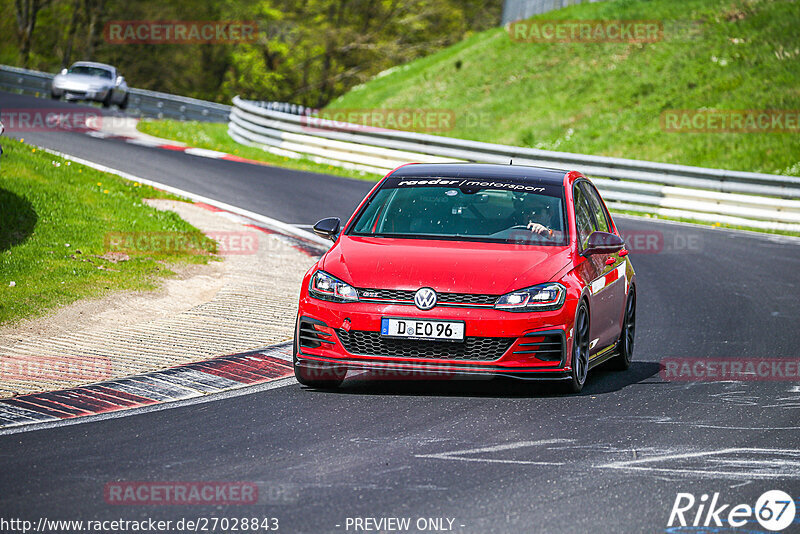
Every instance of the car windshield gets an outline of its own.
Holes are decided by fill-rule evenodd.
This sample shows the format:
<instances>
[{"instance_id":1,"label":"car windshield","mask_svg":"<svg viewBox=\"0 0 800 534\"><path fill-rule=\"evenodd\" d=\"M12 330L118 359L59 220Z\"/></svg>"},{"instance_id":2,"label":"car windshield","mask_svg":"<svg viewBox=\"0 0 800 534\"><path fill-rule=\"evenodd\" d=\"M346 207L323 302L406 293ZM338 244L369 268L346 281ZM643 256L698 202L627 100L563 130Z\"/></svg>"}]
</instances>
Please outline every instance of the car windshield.
<instances>
[{"instance_id":1,"label":"car windshield","mask_svg":"<svg viewBox=\"0 0 800 534\"><path fill-rule=\"evenodd\" d=\"M565 245L567 241L562 186L542 183L531 180L519 181L459 178L393 178L389 177L363 209L349 232L351 235L385 237L442 239L538 245Z\"/></svg>"},{"instance_id":2,"label":"car windshield","mask_svg":"<svg viewBox=\"0 0 800 534\"><path fill-rule=\"evenodd\" d=\"M108 79L112 79L112 72L107 69L102 68L98 67L88 66L73 66L67 71L71 74L85 75L99 77Z\"/></svg>"}]
</instances>

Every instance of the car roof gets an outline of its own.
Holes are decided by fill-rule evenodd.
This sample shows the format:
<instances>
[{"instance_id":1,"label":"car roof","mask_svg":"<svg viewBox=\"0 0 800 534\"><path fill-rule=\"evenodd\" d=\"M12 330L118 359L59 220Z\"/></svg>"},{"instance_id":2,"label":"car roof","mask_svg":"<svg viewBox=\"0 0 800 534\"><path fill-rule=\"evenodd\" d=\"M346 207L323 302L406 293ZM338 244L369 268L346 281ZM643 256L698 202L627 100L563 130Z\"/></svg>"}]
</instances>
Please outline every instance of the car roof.
<instances>
[{"instance_id":1,"label":"car roof","mask_svg":"<svg viewBox=\"0 0 800 534\"><path fill-rule=\"evenodd\" d=\"M435 164L411 164L400 167L391 173L391 177L443 177L465 178L510 179L523 181L528 180L540 183L548 183L556 185L563 185L564 178L569 171L539 167L516 165L482 164L469 163L439 163Z\"/></svg>"},{"instance_id":2,"label":"car roof","mask_svg":"<svg viewBox=\"0 0 800 534\"><path fill-rule=\"evenodd\" d=\"M83 66L103 68L114 71L115 69L113 66L106 64L96 62L81 61L73 63L72 67L79 66Z\"/></svg>"}]
</instances>

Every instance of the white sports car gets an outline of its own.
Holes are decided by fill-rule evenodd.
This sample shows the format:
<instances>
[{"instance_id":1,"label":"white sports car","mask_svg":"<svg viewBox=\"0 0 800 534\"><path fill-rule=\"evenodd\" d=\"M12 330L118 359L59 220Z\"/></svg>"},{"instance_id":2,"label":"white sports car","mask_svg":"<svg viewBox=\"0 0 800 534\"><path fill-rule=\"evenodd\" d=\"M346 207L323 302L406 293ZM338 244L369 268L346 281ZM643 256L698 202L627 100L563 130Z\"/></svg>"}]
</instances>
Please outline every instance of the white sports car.
<instances>
[{"instance_id":1,"label":"white sports car","mask_svg":"<svg viewBox=\"0 0 800 534\"><path fill-rule=\"evenodd\" d=\"M76 62L68 69L64 69L53 79L51 89L51 98L56 99L63 97L67 100L84 100L101 102L104 107L108 107L113 104L118 105L120 109L126 109L128 102L128 87L123 77L119 75L114 67L106 64L91 62Z\"/></svg>"}]
</instances>

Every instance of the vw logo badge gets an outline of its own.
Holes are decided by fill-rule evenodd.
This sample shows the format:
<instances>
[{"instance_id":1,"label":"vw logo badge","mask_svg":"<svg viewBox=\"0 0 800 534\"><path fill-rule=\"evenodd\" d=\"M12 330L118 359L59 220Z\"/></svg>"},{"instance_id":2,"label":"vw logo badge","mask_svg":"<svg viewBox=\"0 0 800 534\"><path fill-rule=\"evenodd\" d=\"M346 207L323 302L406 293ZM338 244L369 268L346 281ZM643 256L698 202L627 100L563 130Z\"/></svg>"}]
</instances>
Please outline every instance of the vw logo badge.
<instances>
[{"instance_id":1,"label":"vw logo badge","mask_svg":"<svg viewBox=\"0 0 800 534\"><path fill-rule=\"evenodd\" d=\"M430 310L437 304L437 294L433 289L425 287L420 289L415 293L414 300L416 306L421 310Z\"/></svg>"}]
</instances>

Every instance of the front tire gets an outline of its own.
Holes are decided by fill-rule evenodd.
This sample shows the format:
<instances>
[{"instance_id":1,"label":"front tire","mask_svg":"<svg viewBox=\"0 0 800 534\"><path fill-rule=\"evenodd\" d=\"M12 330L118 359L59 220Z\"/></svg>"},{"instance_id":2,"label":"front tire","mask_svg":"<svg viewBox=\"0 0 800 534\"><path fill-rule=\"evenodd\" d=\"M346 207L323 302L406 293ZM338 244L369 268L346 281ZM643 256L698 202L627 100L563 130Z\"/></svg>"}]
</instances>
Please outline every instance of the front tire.
<instances>
[{"instance_id":1,"label":"front tire","mask_svg":"<svg viewBox=\"0 0 800 534\"><path fill-rule=\"evenodd\" d=\"M119 107L120 110L124 110L127 109L129 100L129 95L126 93L122 101L120 102Z\"/></svg>"},{"instance_id":2,"label":"front tire","mask_svg":"<svg viewBox=\"0 0 800 534\"><path fill-rule=\"evenodd\" d=\"M635 289L631 287L626 304L622 330L620 335L619 348L619 354L613 359L613 368L622 371L629 369L632 361L634 346L635 330L636 294Z\"/></svg>"},{"instance_id":3,"label":"front tire","mask_svg":"<svg viewBox=\"0 0 800 534\"><path fill-rule=\"evenodd\" d=\"M572 359L571 365L572 369L569 379L566 382L566 390L571 393L579 393L582 389L588 376L590 343L589 318L589 314L588 307L584 301L580 301L576 312L573 330Z\"/></svg>"}]
</instances>

